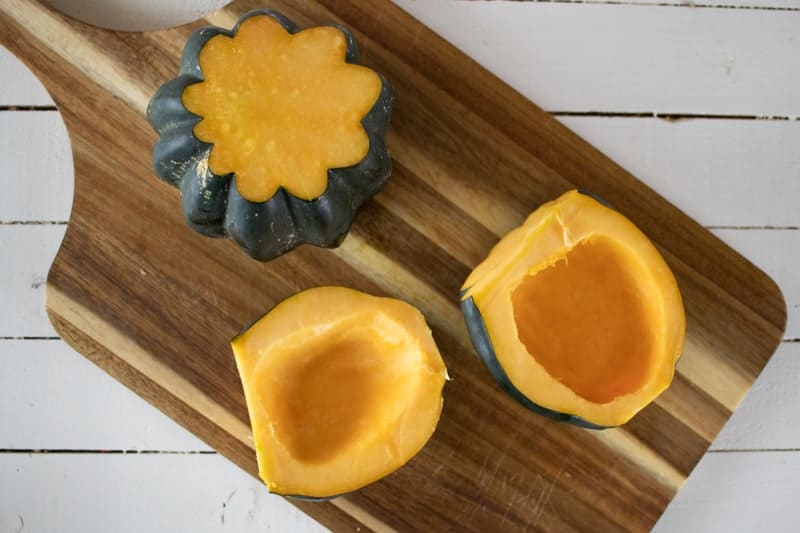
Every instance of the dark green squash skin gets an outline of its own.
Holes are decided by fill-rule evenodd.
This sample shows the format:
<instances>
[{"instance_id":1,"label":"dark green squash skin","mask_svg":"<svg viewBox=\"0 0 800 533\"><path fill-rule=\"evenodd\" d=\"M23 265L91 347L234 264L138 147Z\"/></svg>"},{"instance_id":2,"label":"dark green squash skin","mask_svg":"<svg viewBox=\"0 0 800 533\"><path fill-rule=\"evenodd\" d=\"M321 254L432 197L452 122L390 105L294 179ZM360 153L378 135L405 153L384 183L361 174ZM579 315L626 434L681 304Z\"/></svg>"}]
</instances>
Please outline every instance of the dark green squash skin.
<instances>
[{"instance_id":1,"label":"dark green squash skin","mask_svg":"<svg viewBox=\"0 0 800 533\"><path fill-rule=\"evenodd\" d=\"M192 129L202 119L183 107L182 94L185 87L203 80L198 58L202 48L208 40L219 34L233 36L243 21L252 16L267 15L279 22L290 34L300 30L292 21L272 10L254 10L242 16L231 31L211 26L198 29L191 36L184 47L178 76L164 84L153 97L147 109L147 119L160 136L153 150L153 164L156 176L180 189L182 210L188 225L197 232L210 237L231 237L253 258L264 261L273 259L304 243L331 248L339 245L348 232L358 209L364 202L379 191L391 173L391 161L384 141L393 105L394 93L390 83L381 75L382 89L374 105L361 122L368 136L370 144L368 154L356 165L328 170L328 186L322 195L310 201L300 199L281 188L266 202L251 202L240 196L233 174L218 176L208 169L208 159L213 146L196 138ZM353 36L344 26L332 25L344 33L347 44L345 58L348 63L358 63L358 50Z\"/></svg>"},{"instance_id":2,"label":"dark green squash skin","mask_svg":"<svg viewBox=\"0 0 800 533\"><path fill-rule=\"evenodd\" d=\"M557 421L569 423L587 429L607 429L607 426L600 426L589 422L577 416L548 409L537 404L532 401L516 388L507 375L497 359L493 346L480 311L474 302L472 296L460 301L461 309L474 347L494 379L501 388L518 402L530 410ZM462 299L465 291L462 291Z\"/></svg>"}]
</instances>

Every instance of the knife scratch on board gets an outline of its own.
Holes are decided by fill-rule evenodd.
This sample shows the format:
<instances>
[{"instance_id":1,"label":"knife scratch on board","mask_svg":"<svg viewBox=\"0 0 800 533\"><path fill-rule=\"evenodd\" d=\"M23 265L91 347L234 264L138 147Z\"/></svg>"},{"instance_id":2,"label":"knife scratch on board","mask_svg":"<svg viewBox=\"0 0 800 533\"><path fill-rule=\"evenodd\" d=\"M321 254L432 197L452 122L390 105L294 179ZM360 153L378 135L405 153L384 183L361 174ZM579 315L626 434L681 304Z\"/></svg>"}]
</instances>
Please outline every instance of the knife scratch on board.
<instances>
[{"instance_id":1,"label":"knife scratch on board","mask_svg":"<svg viewBox=\"0 0 800 533\"><path fill-rule=\"evenodd\" d=\"M551 497L554 489L571 458L572 457L568 455L562 463L554 478L548 482L547 487L541 492L536 504L532 519L529 520L527 526L533 525L534 528L538 526L539 520Z\"/></svg>"}]
</instances>

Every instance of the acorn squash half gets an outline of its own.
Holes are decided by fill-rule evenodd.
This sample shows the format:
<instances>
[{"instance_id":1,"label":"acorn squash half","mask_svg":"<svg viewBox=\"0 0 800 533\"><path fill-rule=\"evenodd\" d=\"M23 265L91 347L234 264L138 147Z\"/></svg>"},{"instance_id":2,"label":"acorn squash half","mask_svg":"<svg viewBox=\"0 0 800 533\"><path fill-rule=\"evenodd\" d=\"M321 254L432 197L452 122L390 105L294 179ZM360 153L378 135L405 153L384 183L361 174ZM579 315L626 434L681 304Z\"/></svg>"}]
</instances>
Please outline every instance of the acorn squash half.
<instances>
[{"instance_id":1,"label":"acorn squash half","mask_svg":"<svg viewBox=\"0 0 800 533\"><path fill-rule=\"evenodd\" d=\"M504 236L484 261L475 268L462 287L461 306L474 346L498 384L525 406L541 414L584 427L596 429L624 424L670 385L685 337L685 313L675 277L656 248L631 221L588 195L573 190L535 210L522 225Z\"/></svg>"},{"instance_id":2,"label":"acorn squash half","mask_svg":"<svg viewBox=\"0 0 800 533\"><path fill-rule=\"evenodd\" d=\"M353 36L346 28L336 25L299 29L292 21L272 10L256 10L243 15L231 31L217 27L202 27L193 33L184 47L179 75L162 86L152 98L146 117L159 135L152 157L156 176L180 189L182 210L187 224L198 233L213 237L231 236L253 259L270 260L304 243L325 247L338 247L350 228L358 208L381 188L391 173L391 163L384 140L393 105L393 90L386 78L358 63L358 50Z\"/></svg>"},{"instance_id":3,"label":"acorn squash half","mask_svg":"<svg viewBox=\"0 0 800 533\"><path fill-rule=\"evenodd\" d=\"M321 287L305 290L283 301L231 342L242 382L250 416L260 475L271 492L309 498L327 498L356 490L395 471L412 458L428 442L438 422L443 405L442 392L446 377L446 369L422 314L412 306L396 299L376 297L343 287Z\"/></svg>"}]
</instances>

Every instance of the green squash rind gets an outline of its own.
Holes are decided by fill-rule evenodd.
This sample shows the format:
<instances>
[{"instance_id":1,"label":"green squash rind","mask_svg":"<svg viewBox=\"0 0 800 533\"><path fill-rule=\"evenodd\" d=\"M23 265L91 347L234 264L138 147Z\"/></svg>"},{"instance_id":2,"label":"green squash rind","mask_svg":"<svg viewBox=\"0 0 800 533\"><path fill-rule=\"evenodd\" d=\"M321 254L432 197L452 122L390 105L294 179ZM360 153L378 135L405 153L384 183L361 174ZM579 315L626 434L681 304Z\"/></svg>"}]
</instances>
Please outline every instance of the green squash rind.
<instances>
[{"instance_id":1,"label":"green squash rind","mask_svg":"<svg viewBox=\"0 0 800 533\"><path fill-rule=\"evenodd\" d=\"M507 375L497 358L482 316L472 297L463 298L466 290L461 293L460 305L474 348L494 379L503 390L526 408L539 414L557 421L569 423L583 428L597 430L608 429L608 427L594 424L580 417L571 414L558 412L544 407L535 403L516 388Z\"/></svg>"},{"instance_id":2,"label":"green squash rind","mask_svg":"<svg viewBox=\"0 0 800 533\"><path fill-rule=\"evenodd\" d=\"M381 75L382 89L374 105L361 122L369 138L370 146L367 155L356 165L328 170L328 186L321 196L309 201L296 198L282 187L266 202L250 202L239 194L234 174L219 176L208 170L208 159L213 146L196 138L192 129L202 119L182 106L182 93L186 86L204 80L198 59L200 51L209 39L219 34L234 36L243 21L252 16L265 15L272 17L292 34L300 30L292 21L272 10L254 10L242 16L231 31L216 27L204 27L195 31L188 40L183 51L179 75L162 86L151 100L147 112L148 121L160 136L153 150L153 168L159 178L180 189L182 211L188 225L197 232L210 237L231 237L253 258L264 261L273 259L304 243L331 248L340 244L348 232L359 207L381 189L391 173L391 161L384 141L393 106L394 92L388 81ZM352 34L343 26L331 25L343 32L347 43L345 58L348 63L358 63L358 49Z\"/></svg>"}]
</instances>

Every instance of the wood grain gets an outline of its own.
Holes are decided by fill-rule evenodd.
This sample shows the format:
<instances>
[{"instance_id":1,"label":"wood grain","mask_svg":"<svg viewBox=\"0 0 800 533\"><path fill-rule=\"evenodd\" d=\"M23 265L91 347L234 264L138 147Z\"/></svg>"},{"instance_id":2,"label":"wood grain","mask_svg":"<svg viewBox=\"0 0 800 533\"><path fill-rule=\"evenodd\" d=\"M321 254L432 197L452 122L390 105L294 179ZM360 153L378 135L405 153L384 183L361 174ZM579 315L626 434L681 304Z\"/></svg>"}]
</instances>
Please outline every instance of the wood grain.
<instances>
[{"instance_id":1,"label":"wood grain","mask_svg":"<svg viewBox=\"0 0 800 533\"><path fill-rule=\"evenodd\" d=\"M180 217L177 193L152 177L149 154L155 137L141 116L148 96L176 70L181 44L196 25L156 33L118 34L79 25L30 2L14 1L0 6L0 38L49 88L71 135L76 177L75 198L69 229L48 278L48 311L59 333L84 354L249 472L256 472L245 405L227 339L264 310L295 291L320 284L339 284L407 299L425 311L454 380L447 387L443 418L431 443L408 466L367 489L326 504L296 504L329 527L346 530L358 522L371 529L486 529L645 530L652 526L771 355L784 330L785 306L775 283L756 268L566 128L393 5L378 0L365 2L273 2L273 6L303 24L341 21L356 31L365 62L386 74L398 90L398 103L388 142L397 166L390 186L360 213L352 235L335 252L305 247L266 265L251 261L229 242L204 239L186 228ZM574 186L594 190L635 221L659 245L675 271L685 298L689 321L688 341L675 386L624 428L595 433L557 424L527 412L498 390L474 356L457 309L456 287L499 236L542 202ZM209 18L227 24L256 3L238 2Z\"/></svg>"}]
</instances>

